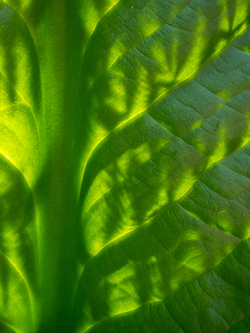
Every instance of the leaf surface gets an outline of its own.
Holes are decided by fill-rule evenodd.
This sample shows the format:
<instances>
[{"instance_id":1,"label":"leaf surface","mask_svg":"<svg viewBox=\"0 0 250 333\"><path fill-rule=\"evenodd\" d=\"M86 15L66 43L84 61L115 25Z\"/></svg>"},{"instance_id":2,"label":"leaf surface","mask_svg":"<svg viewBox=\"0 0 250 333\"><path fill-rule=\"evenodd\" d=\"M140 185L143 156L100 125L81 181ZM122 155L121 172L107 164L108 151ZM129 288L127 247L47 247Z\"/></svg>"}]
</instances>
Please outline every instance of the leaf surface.
<instances>
[{"instance_id":1,"label":"leaf surface","mask_svg":"<svg viewBox=\"0 0 250 333\"><path fill-rule=\"evenodd\" d=\"M64 332L181 332L248 332L250 311L249 278L250 128L250 77L250 6L247 0L178 1L142 0L102 0L80 1L76 0L26 1L1 0L0 5L0 97L0 160L1 168L0 183L0 330L5 333Z\"/></svg>"}]
</instances>

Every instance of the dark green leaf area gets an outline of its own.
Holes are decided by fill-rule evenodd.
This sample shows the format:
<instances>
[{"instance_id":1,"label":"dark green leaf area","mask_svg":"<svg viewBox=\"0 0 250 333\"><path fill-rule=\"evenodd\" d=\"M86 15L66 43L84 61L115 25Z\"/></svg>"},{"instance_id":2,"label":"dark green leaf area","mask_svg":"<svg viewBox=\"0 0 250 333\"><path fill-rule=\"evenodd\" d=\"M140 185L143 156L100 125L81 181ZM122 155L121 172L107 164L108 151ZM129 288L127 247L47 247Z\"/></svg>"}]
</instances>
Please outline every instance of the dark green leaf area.
<instances>
[{"instance_id":1,"label":"dark green leaf area","mask_svg":"<svg viewBox=\"0 0 250 333\"><path fill-rule=\"evenodd\" d=\"M242 328L242 332L247 332L247 328L249 324L250 305L249 286L246 282L246 278L249 278L249 259L242 260L242 257L249 258L250 250L249 241L244 241L225 259L212 271L199 277L177 291L163 301L151 303L143 306L132 312L117 316L106 320L92 328L87 332L127 332L133 328L135 332L194 332L240 332L239 329ZM224 278L233 275L235 278Z\"/></svg>"},{"instance_id":2,"label":"dark green leaf area","mask_svg":"<svg viewBox=\"0 0 250 333\"><path fill-rule=\"evenodd\" d=\"M239 240L216 229L212 229L202 222L192 217L181 206L177 205L160 214L147 224L112 242L89 261L82 275L77 294L78 298L76 302L77 312L82 319L82 325L87 327L93 320L97 322L111 316L128 311L132 308L136 309L145 303L149 303L161 300L171 294L199 276L212 269L222 261L238 244Z\"/></svg>"},{"instance_id":3,"label":"dark green leaf area","mask_svg":"<svg viewBox=\"0 0 250 333\"><path fill-rule=\"evenodd\" d=\"M183 199L181 204L191 213L206 223L242 239L249 238L249 218L250 214L249 210L250 198L250 185L248 164L250 161L250 146L248 145L242 149L237 151L230 155L221 163L214 166L205 174L201 178L195 185L190 193Z\"/></svg>"}]
</instances>

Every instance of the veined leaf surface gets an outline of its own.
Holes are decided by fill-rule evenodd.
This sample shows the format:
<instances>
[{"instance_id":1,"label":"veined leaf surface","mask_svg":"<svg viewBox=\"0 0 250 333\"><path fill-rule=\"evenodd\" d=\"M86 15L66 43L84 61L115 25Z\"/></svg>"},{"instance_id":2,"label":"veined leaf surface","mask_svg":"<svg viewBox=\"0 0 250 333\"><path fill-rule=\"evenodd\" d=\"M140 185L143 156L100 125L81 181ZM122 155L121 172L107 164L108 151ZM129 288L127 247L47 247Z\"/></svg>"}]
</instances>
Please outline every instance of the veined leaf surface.
<instances>
[{"instance_id":1,"label":"veined leaf surface","mask_svg":"<svg viewBox=\"0 0 250 333\"><path fill-rule=\"evenodd\" d=\"M145 0L0 0L0 165L0 332L7 333L162 332L175 333L250 332L250 296L250 240L249 210L250 198L250 79L250 5L248 0L179 0L175 1Z\"/></svg>"}]
</instances>

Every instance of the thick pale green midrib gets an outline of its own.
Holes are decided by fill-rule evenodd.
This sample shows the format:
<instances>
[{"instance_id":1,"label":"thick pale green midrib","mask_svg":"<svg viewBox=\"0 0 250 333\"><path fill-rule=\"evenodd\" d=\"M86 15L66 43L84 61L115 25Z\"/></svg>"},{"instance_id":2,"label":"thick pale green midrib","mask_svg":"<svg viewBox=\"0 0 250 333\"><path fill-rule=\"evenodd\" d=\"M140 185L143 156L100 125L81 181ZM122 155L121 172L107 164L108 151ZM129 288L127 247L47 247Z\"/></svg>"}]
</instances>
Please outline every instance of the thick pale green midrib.
<instances>
[{"instance_id":1,"label":"thick pale green midrib","mask_svg":"<svg viewBox=\"0 0 250 333\"><path fill-rule=\"evenodd\" d=\"M46 160L43 171L36 188L37 200L41 202L38 209L40 222L39 239L39 268L38 272L40 281L40 299L38 299L42 321L38 330L49 332L67 332L70 328L71 307L76 276L75 271L75 240L77 189L75 180L78 165L72 145L74 138L74 127L76 120L74 106L69 104L74 94L67 80L69 74L72 69L67 66L69 59L68 49L70 37L67 33L68 22L67 9L67 1L52 0L46 11L47 16L41 29L40 47L45 51L40 58L42 79L43 107L44 133L46 145L44 148Z\"/></svg>"}]
</instances>

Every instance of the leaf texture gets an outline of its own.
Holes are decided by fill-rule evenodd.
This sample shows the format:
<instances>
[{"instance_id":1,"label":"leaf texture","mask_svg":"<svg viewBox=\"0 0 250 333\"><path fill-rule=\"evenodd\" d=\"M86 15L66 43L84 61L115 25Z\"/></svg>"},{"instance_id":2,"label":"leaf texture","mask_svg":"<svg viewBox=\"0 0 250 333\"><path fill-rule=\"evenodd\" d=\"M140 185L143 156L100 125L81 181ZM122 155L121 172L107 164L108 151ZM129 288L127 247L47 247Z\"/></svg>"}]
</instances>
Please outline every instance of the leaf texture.
<instances>
[{"instance_id":1,"label":"leaf texture","mask_svg":"<svg viewBox=\"0 0 250 333\"><path fill-rule=\"evenodd\" d=\"M248 0L177 0L101 0L82 1L74 0L30 0L26 1L0 0L0 7L0 165L0 331L21 333L164 332L173 333L250 332L249 248L250 159L250 27L250 6Z\"/></svg>"}]
</instances>

